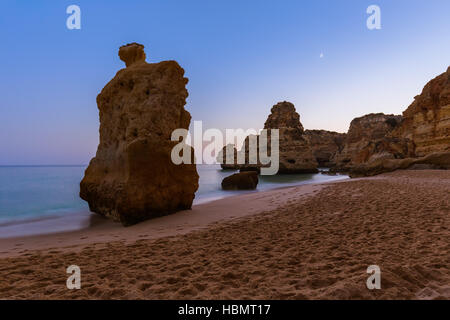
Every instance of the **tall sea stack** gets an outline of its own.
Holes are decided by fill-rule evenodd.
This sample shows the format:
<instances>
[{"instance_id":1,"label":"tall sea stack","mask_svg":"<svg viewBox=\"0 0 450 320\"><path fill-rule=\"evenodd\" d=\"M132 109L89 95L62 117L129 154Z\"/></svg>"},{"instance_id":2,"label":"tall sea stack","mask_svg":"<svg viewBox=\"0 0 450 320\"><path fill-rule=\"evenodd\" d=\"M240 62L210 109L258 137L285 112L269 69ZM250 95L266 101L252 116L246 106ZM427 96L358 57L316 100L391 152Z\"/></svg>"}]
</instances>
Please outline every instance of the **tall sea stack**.
<instances>
[{"instance_id":1,"label":"tall sea stack","mask_svg":"<svg viewBox=\"0 0 450 320\"><path fill-rule=\"evenodd\" d=\"M100 141L96 155L91 161L80 184L80 197L88 202L91 211L120 222L124 225L130 225L150 218L168 214L185 209L190 209L198 186L198 175L195 164L187 164L175 165L171 160L171 149L179 142L171 141L171 132L178 128L188 129L192 116L184 108L188 93L186 87L188 79L184 77L184 71L176 61L165 61L157 63L147 63L145 59L144 46L136 43L131 43L119 48L119 57L126 63L126 68L118 71L116 75L103 89L97 97L100 121ZM193 160L193 149L191 150Z\"/></svg>"},{"instance_id":2,"label":"tall sea stack","mask_svg":"<svg viewBox=\"0 0 450 320\"><path fill-rule=\"evenodd\" d=\"M270 138L270 131L273 129L279 129L279 168L278 173L282 174L301 173L314 173L318 172L318 164L313 154L309 140L305 134L304 129L300 121L300 115L296 112L295 107L291 102L284 101L278 103L271 108L271 113L268 117L264 125L264 129L268 130L268 151L271 147ZM240 151L245 153L246 164L239 166L240 171L259 170L262 166L258 158L257 164L252 164L249 160L249 135L245 140ZM259 135L256 137L259 146Z\"/></svg>"},{"instance_id":3,"label":"tall sea stack","mask_svg":"<svg viewBox=\"0 0 450 320\"><path fill-rule=\"evenodd\" d=\"M300 121L300 117L292 103L284 101L274 105L271 109L271 113L265 122L264 129L279 129L279 135L280 139L279 144L280 148L279 153L280 160L279 169L279 173L313 173L317 172L318 163L313 155L312 149L310 143L305 134L304 129Z\"/></svg>"}]
</instances>

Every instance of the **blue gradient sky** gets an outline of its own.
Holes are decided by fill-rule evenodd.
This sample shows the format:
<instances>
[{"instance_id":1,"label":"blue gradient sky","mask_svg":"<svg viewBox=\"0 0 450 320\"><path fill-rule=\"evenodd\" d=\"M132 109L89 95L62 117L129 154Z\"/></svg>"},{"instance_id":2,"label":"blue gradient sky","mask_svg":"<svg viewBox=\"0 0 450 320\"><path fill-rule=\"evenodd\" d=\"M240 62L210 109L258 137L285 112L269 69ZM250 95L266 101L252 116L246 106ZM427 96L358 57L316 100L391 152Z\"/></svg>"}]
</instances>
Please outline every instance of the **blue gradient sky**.
<instances>
[{"instance_id":1,"label":"blue gradient sky","mask_svg":"<svg viewBox=\"0 0 450 320\"><path fill-rule=\"evenodd\" d=\"M98 142L98 112L95 101L97 94L123 65L116 54L120 45L134 41L145 44L148 62L176 59L187 72L189 95L186 107L195 120L203 120L205 128L261 128L274 103L287 99L295 104L305 128L319 128L345 132L353 118L372 112L401 113L412 101L427 81L445 71L450 64L450 0L411 1L367 1L363 0L343 1L252 1L248 0L232 1L151 1L77 1L16 1L2 0L0 4L1 67L0 80L0 164L86 164L95 153ZM82 30L66 29L66 7L71 4L80 5L82 13ZM366 27L366 9L371 3L381 6L382 29L370 31Z\"/></svg>"}]
</instances>

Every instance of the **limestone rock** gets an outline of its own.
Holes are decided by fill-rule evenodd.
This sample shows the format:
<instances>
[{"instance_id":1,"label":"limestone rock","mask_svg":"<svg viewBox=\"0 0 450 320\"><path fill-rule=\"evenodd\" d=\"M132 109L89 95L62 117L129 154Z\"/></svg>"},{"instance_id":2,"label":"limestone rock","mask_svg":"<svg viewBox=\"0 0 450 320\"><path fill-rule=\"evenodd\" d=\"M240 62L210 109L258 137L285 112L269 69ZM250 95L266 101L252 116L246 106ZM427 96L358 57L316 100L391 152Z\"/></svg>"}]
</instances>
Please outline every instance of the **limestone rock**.
<instances>
[{"instance_id":1,"label":"limestone rock","mask_svg":"<svg viewBox=\"0 0 450 320\"><path fill-rule=\"evenodd\" d=\"M424 156L432 153L450 151L450 66L447 71L428 82L423 89L421 94L415 97L414 101L403 113L403 120L402 125L398 128L394 134L399 137L408 138L415 144L415 154L418 156Z\"/></svg>"},{"instance_id":2,"label":"limestone rock","mask_svg":"<svg viewBox=\"0 0 450 320\"><path fill-rule=\"evenodd\" d=\"M300 121L300 117L292 103L284 101L277 104L272 107L271 112L265 124L264 129L279 129L280 143L279 141L280 151L280 166L279 173L313 173L318 172L317 168L318 164L313 154L311 146L308 139L305 136L303 127Z\"/></svg>"},{"instance_id":3,"label":"limestone rock","mask_svg":"<svg viewBox=\"0 0 450 320\"><path fill-rule=\"evenodd\" d=\"M262 166L263 166L260 161L259 156L260 149L259 146L259 135L250 135L245 138L242 147L240 151L239 149L240 157L244 158L244 163L234 167L239 169L241 172L254 171L259 173ZM250 152L252 148L256 150L256 154L251 155ZM271 150L270 149L270 140L268 137L268 144L267 149Z\"/></svg>"},{"instance_id":4,"label":"limestone rock","mask_svg":"<svg viewBox=\"0 0 450 320\"><path fill-rule=\"evenodd\" d=\"M338 170L348 170L357 165L377 159L394 159L410 157L414 155L414 146L411 141L405 138L392 137L392 132L402 124L402 116L394 115L386 115L382 113L376 114L369 114L352 120L342 151L337 153L334 160Z\"/></svg>"},{"instance_id":5,"label":"limestone rock","mask_svg":"<svg viewBox=\"0 0 450 320\"><path fill-rule=\"evenodd\" d=\"M268 129L268 150L271 150L270 135L270 129L279 129L279 169L278 173L314 173L318 172L317 168L318 164L313 154L309 141L305 135L303 127L300 121L300 117L292 103L284 101L273 106L263 129ZM245 152L246 165L241 166L241 171L250 170L254 170L262 166L261 165L258 158L256 166L249 158L249 136L244 143L242 152ZM257 137L258 145L259 147L259 137Z\"/></svg>"},{"instance_id":6,"label":"limestone rock","mask_svg":"<svg viewBox=\"0 0 450 320\"><path fill-rule=\"evenodd\" d=\"M450 151L450 66L447 71L428 82L423 89L421 94L415 97L414 102L403 112L403 116L385 115L380 113L367 115L353 120L348 132L343 150L335 155L336 166L333 170L340 171L349 171L355 175L363 175L375 172L384 172L412 166L416 168L423 167L443 167L438 163L417 163L417 161L431 161L428 155L444 154Z\"/></svg>"},{"instance_id":7,"label":"limestone rock","mask_svg":"<svg viewBox=\"0 0 450 320\"><path fill-rule=\"evenodd\" d=\"M241 167L237 163L237 157L238 153L236 148L234 144L226 144L228 145L224 146L217 156L217 162L220 163L222 169L225 170L237 170Z\"/></svg>"},{"instance_id":8,"label":"limestone rock","mask_svg":"<svg viewBox=\"0 0 450 320\"><path fill-rule=\"evenodd\" d=\"M318 164L314 156L309 142L303 132L296 128L279 128L280 142L280 162L279 173L314 173L318 172Z\"/></svg>"},{"instance_id":9,"label":"limestone rock","mask_svg":"<svg viewBox=\"0 0 450 320\"><path fill-rule=\"evenodd\" d=\"M230 176L224 178L221 185L223 190L239 190L256 189L258 182L258 173L253 171L244 172L236 173Z\"/></svg>"},{"instance_id":10,"label":"limestone rock","mask_svg":"<svg viewBox=\"0 0 450 320\"><path fill-rule=\"evenodd\" d=\"M419 170L422 169L450 169L450 152L436 152L423 157L399 159L378 159L352 167L350 171L350 176L352 177L371 176L387 172L403 169Z\"/></svg>"},{"instance_id":11,"label":"limestone rock","mask_svg":"<svg viewBox=\"0 0 450 320\"><path fill-rule=\"evenodd\" d=\"M125 62L126 66L127 67L128 67L137 62L145 62L146 56L144 50L144 46L140 44L134 43L130 43L119 48L119 56L121 60Z\"/></svg>"},{"instance_id":12,"label":"limestone rock","mask_svg":"<svg viewBox=\"0 0 450 320\"><path fill-rule=\"evenodd\" d=\"M277 104L272 107L271 112L266 121L264 127L265 129L269 129L288 128L297 129L303 134L304 129L300 121L300 115L296 112L295 107L292 103L284 101Z\"/></svg>"},{"instance_id":13,"label":"limestone rock","mask_svg":"<svg viewBox=\"0 0 450 320\"><path fill-rule=\"evenodd\" d=\"M171 161L171 150L178 142L171 141L171 134L174 129L181 128L188 129L191 117L184 107L188 93L185 86L189 80L184 77L184 70L174 61L165 61L157 63L146 63L142 45L134 43L120 48L119 57L126 63L127 67L117 72L116 76L105 86L97 98L100 121L100 141L96 155L91 161L80 184L80 197L88 202L91 211L128 225L150 218L190 208L198 186L198 176L195 164L190 165L186 164L176 165Z\"/></svg>"},{"instance_id":14,"label":"limestone rock","mask_svg":"<svg viewBox=\"0 0 450 320\"><path fill-rule=\"evenodd\" d=\"M334 160L337 153L341 152L344 146L346 135L345 133L341 133L323 130L306 130L305 133L308 139L312 149L314 157L315 157L320 167L333 167L336 165Z\"/></svg>"}]
</instances>

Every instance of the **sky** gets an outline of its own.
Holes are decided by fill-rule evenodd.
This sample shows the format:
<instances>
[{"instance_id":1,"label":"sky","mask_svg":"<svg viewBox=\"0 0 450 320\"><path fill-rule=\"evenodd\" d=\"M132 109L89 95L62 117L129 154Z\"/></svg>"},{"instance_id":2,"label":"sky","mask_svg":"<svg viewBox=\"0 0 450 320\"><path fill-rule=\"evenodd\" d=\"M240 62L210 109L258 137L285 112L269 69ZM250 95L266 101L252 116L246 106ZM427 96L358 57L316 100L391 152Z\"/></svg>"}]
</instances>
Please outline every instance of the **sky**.
<instances>
[{"instance_id":1,"label":"sky","mask_svg":"<svg viewBox=\"0 0 450 320\"><path fill-rule=\"evenodd\" d=\"M428 81L445 71L450 64L450 0L369 0L312 1L214 0L107 1L93 0L50 1L1 0L0 7L1 70L0 80L0 165L87 164L95 154L98 143L98 111L95 97L125 64L118 58L118 48L125 43L136 42L144 44L148 63L175 59L185 70L185 76L189 78L186 109L192 114L192 120L203 121L203 128L236 129L262 128L272 106L278 102L286 100L294 104L305 129L321 129L346 132L352 119L373 112L401 114ZM68 30L66 7L74 4L81 8L81 30ZM381 29L369 30L366 25L367 7L374 4L381 9Z\"/></svg>"}]
</instances>

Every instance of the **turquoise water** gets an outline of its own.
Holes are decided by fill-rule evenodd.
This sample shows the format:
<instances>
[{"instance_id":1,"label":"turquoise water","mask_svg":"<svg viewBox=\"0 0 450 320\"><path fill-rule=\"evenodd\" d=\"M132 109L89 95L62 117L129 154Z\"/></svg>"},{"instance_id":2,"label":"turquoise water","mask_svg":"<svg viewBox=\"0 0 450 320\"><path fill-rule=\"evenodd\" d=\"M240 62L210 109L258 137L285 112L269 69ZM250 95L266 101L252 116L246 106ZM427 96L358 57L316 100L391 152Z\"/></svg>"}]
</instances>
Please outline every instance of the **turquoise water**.
<instances>
[{"instance_id":1,"label":"turquoise water","mask_svg":"<svg viewBox=\"0 0 450 320\"><path fill-rule=\"evenodd\" d=\"M0 225L16 221L56 216L69 214L78 211L84 211L88 210L88 206L86 202L80 199L78 195L79 189L79 183L84 174L85 166L71 167L66 167L60 166L56 167L31 167L0 167Z\"/></svg>"},{"instance_id":2,"label":"turquoise water","mask_svg":"<svg viewBox=\"0 0 450 320\"><path fill-rule=\"evenodd\" d=\"M86 202L79 198L79 183L84 174L85 166L2 166L0 170L0 238L14 236L73 230L89 226L91 216ZM234 195L246 193L242 191L224 191L220 189L221 182L224 177L230 175L235 171L222 171L219 165L197 165L200 178L199 185L194 204L201 203ZM282 187L310 183L324 182L348 178L344 176L331 176L320 174L297 174L293 175L260 176L257 190L248 192L257 192Z\"/></svg>"},{"instance_id":3,"label":"turquoise water","mask_svg":"<svg viewBox=\"0 0 450 320\"><path fill-rule=\"evenodd\" d=\"M219 165L198 165L197 167L200 177L199 182L199 186L194 203L200 203L239 194L253 192L264 191L277 188L312 183L318 183L339 180L349 178L345 175L339 175L333 176L319 173L317 174L289 174L265 176L260 175L257 190L253 191L227 191L221 190L221 183L222 179L239 171L227 170L225 171L221 169Z\"/></svg>"}]
</instances>

